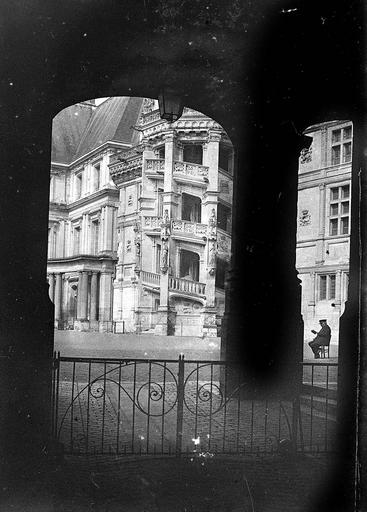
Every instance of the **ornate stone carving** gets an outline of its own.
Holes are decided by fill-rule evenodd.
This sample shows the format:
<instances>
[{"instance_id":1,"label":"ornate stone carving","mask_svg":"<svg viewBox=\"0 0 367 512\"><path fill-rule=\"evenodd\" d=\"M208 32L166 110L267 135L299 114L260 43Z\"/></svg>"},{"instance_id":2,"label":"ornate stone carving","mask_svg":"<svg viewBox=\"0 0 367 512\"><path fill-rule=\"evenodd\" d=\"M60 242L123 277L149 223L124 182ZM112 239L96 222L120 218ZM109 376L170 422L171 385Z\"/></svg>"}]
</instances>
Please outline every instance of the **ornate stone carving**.
<instances>
[{"instance_id":1,"label":"ornate stone carving","mask_svg":"<svg viewBox=\"0 0 367 512\"><path fill-rule=\"evenodd\" d=\"M311 162L312 160L312 146L309 147L311 148L305 148L301 150L300 157L300 162L301 164L305 164Z\"/></svg>"},{"instance_id":2,"label":"ornate stone carving","mask_svg":"<svg viewBox=\"0 0 367 512\"><path fill-rule=\"evenodd\" d=\"M134 242L135 246L135 273L139 273L141 266L141 229L140 222L137 220L135 224L133 229L135 234Z\"/></svg>"},{"instance_id":3,"label":"ornate stone carving","mask_svg":"<svg viewBox=\"0 0 367 512\"><path fill-rule=\"evenodd\" d=\"M156 109L155 102L155 100L150 98L144 98L143 105L143 113L146 114L151 112Z\"/></svg>"},{"instance_id":4,"label":"ornate stone carving","mask_svg":"<svg viewBox=\"0 0 367 512\"><path fill-rule=\"evenodd\" d=\"M144 216L144 228L151 229L160 229L162 221L162 217L154 216Z\"/></svg>"},{"instance_id":5,"label":"ornate stone carving","mask_svg":"<svg viewBox=\"0 0 367 512\"><path fill-rule=\"evenodd\" d=\"M168 269L168 241L166 240L162 240L161 260L161 264L160 267L163 274L166 274Z\"/></svg>"},{"instance_id":6,"label":"ornate stone carving","mask_svg":"<svg viewBox=\"0 0 367 512\"><path fill-rule=\"evenodd\" d=\"M216 240L216 232L217 222L215 209L213 208L211 212L210 216L208 220L208 238L215 238Z\"/></svg>"},{"instance_id":7,"label":"ornate stone carving","mask_svg":"<svg viewBox=\"0 0 367 512\"><path fill-rule=\"evenodd\" d=\"M210 275L214 275L216 270L216 262L217 244L215 240L211 240L209 243L208 254L208 271Z\"/></svg>"},{"instance_id":8,"label":"ornate stone carving","mask_svg":"<svg viewBox=\"0 0 367 512\"><path fill-rule=\"evenodd\" d=\"M163 219L161 223L161 239L164 240L168 240L169 236L170 238L171 230L171 222L169 218L168 212L167 208L164 212Z\"/></svg>"},{"instance_id":9,"label":"ornate stone carving","mask_svg":"<svg viewBox=\"0 0 367 512\"><path fill-rule=\"evenodd\" d=\"M302 210L299 216L299 222L300 226L306 226L311 224L311 215L308 209L303 209L305 210Z\"/></svg>"},{"instance_id":10,"label":"ornate stone carving","mask_svg":"<svg viewBox=\"0 0 367 512\"><path fill-rule=\"evenodd\" d=\"M193 164L184 162L179 162L175 161L174 164L174 173L178 175L199 179L208 180L208 167L197 164Z\"/></svg>"},{"instance_id":11,"label":"ornate stone carving","mask_svg":"<svg viewBox=\"0 0 367 512\"><path fill-rule=\"evenodd\" d=\"M131 252L131 240L127 240L126 247L126 252Z\"/></svg>"},{"instance_id":12,"label":"ornate stone carving","mask_svg":"<svg viewBox=\"0 0 367 512\"><path fill-rule=\"evenodd\" d=\"M165 160L163 159L147 159L146 162L146 171L157 172L164 172L165 164Z\"/></svg>"}]
</instances>

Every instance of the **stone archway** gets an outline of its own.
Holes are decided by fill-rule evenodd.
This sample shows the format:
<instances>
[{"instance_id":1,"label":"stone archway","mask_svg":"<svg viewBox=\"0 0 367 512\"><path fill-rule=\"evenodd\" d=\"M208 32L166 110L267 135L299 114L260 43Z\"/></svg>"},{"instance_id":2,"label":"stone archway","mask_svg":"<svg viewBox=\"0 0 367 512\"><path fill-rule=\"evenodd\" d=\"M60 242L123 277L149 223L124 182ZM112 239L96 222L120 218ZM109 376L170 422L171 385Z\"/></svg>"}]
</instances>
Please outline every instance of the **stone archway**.
<instances>
[{"instance_id":1,"label":"stone archway","mask_svg":"<svg viewBox=\"0 0 367 512\"><path fill-rule=\"evenodd\" d=\"M121 95L157 97L160 87L167 84L176 88L190 107L205 112L224 126L236 149L236 196L233 228L236 238L231 296L228 300L226 355L242 357L256 387L261 382L287 384L279 378L280 368L292 369L299 358L298 344L290 351L289 339L297 339L301 321L299 313L299 286L294 268L296 181L296 159L303 144L300 133L308 125L336 117L350 118L355 123L357 147L362 148L363 135L360 98L362 79L358 74L358 15L353 8L336 11L334 6L317 6L313 0L293 14L286 3L269 6L266 2L234 12L234 3L228 1L207 12L203 4L190 2L187 10L141 8L138 4L120 5L96 1L92 7L81 2L65 3L56 10L52 2L42 7L34 5L39 17L22 13L14 5L5 36L8 46L1 86L4 123L1 128L6 172L2 173L4 240L1 262L5 273L1 298L3 355L15 354L3 372L3 398L8 419L2 426L8 456L23 463L23 455L27 454L31 465L35 455L39 456L47 438L52 346L52 309L45 285L49 180L49 148L51 119L61 108L90 97ZM353 217L351 295L342 330L345 341L340 354L345 370L343 402L350 404L344 409L349 419L344 426L347 432L345 450L353 450L354 437L355 365L357 354L359 263L358 205L354 205ZM361 150L356 149L353 183L355 198L359 191L357 168L365 166ZM265 314L267 323L261 342L255 345L252 338ZM246 315L237 307L241 299L246 305ZM345 67L341 76L339 62L344 56ZM24 40L14 40L21 30ZM150 83L152 75L159 77L155 84Z\"/></svg>"}]
</instances>

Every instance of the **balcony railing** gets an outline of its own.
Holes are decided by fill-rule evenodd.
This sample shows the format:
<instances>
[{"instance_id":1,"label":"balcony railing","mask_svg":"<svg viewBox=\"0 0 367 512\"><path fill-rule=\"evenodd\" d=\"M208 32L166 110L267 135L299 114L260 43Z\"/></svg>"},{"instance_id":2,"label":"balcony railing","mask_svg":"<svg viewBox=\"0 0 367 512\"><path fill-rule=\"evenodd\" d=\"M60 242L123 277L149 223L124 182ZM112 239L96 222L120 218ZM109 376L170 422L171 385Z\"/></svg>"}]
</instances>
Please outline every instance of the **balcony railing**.
<instances>
[{"instance_id":1,"label":"balcony railing","mask_svg":"<svg viewBox=\"0 0 367 512\"><path fill-rule=\"evenodd\" d=\"M156 230L160 229L162 220L162 217L158 216L144 216L143 219L143 228L149 230Z\"/></svg>"},{"instance_id":2,"label":"balcony railing","mask_svg":"<svg viewBox=\"0 0 367 512\"><path fill-rule=\"evenodd\" d=\"M175 234L181 234L190 236L194 236L203 237L207 235L207 225L189 221L183 220L172 220L172 232Z\"/></svg>"},{"instance_id":3,"label":"balcony railing","mask_svg":"<svg viewBox=\"0 0 367 512\"><path fill-rule=\"evenodd\" d=\"M160 274L155 273L146 271L141 271L141 279L143 283L149 284L155 286L160 286Z\"/></svg>"},{"instance_id":4,"label":"balcony railing","mask_svg":"<svg viewBox=\"0 0 367 512\"><path fill-rule=\"evenodd\" d=\"M203 296L205 295L205 291L206 285L203 283L186 279L175 277L169 277L169 289L172 290L192 294Z\"/></svg>"},{"instance_id":5,"label":"balcony railing","mask_svg":"<svg viewBox=\"0 0 367 512\"><path fill-rule=\"evenodd\" d=\"M192 163L176 161L174 163L174 177L181 178L198 181L204 183L208 182L208 167L201 165Z\"/></svg>"},{"instance_id":6,"label":"balcony railing","mask_svg":"<svg viewBox=\"0 0 367 512\"><path fill-rule=\"evenodd\" d=\"M153 174L157 173L164 174L165 163L165 159L147 159L146 161L145 170L147 174Z\"/></svg>"}]
</instances>

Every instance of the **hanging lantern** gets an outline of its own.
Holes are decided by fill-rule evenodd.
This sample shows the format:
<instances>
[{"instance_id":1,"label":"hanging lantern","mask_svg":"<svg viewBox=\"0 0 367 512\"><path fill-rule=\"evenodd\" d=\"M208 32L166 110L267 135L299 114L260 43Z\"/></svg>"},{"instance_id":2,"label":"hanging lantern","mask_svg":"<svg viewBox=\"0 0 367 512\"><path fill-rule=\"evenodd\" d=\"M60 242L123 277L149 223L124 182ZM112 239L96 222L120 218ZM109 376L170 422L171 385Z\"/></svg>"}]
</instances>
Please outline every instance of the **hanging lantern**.
<instances>
[{"instance_id":1,"label":"hanging lantern","mask_svg":"<svg viewBox=\"0 0 367 512\"><path fill-rule=\"evenodd\" d=\"M175 92L171 89L167 88L161 91L158 97L160 114L161 119L165 119L170 123L177 121L182 115L184 109L182 98Z\"/></svg>"}]
</instances>

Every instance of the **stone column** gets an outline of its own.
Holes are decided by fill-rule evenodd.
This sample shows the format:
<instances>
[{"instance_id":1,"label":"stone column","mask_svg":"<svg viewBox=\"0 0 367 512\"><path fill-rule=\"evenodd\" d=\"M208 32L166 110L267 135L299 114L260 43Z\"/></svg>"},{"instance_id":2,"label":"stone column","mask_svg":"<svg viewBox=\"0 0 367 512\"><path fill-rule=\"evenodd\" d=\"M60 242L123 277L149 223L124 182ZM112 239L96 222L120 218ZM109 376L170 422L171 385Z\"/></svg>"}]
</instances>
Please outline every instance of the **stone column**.
<instances>
[{"instance_id":1,"label":"stone column","mask_svg":"<svg viewBox=\"0 0 367 512\"><path fill-rule=\"evenodd\" d=\"M112 272L102 271L100 274L99 306L99 328L100 332L111 332L113 327L112 322Z\"/></svg>"},{"instance_id":2,"label":"stone column","mask_svg":"<svg viewBox=\"0 0 367 512\"><path fill-rule=\"evenodd\" d=\"M90 313L90 326L91 330L98 330L97 312L98 298L98 273L96 272L92 272L91 279L91 289L90 294L91 292Z\"/></svg>"},{"instance_id":3,"label":"stone column","mask_svg":"<svg viewBox=\"0 0 367 512\"><path fill-rule=\"evenodd\" d=\"M75 323L75 330L84 331L89 330L88 311L88 272L84 271L80 271L79 274L78 290L77 305L77 319Z\"/></svg>"},{"instance_id":4,"label":"stone column","mask_svg":"<svg viewBox=\"0 0 367 512\"><path fill-rule=\"evenodd\" d=\"M300 362L303 351L303 324L301 314L301 289L295 266L298 170L299 151L305 146L304 137L298 135L291 124L265 120L252 125L246 133L246 146L242 140L232 141L238 150L234 178L234 187L232 237L232 267L226 283L226 308L222 325L222 357L228 360L236 360L241 364L246 378L248 395L256 396L268 394L291 399L297 394L302 381Z\"/></svg>"},{"instance_id":5,"label":"stone column","mask_svg":"<svg viewBox=\"0 0 367 512\"><path fill-rule=\"evenodd\" d=\"M165 165L164 186L163 209L163 220L161 232L161 258L160 267L161 271L160 282L160 305L158 311L158 321L155 328L155 333L163 335L171 334L174 330L174 318L175 314L171 310L169 302L169 271L171 255L170 238L170 225L171 219L176 217L177 204L175 190L175 184L173 176L175 153L175 143L174 130L169 130L165 136Z\"/></svg>"},{"instance_id":6,"label":"stone column","mask_svg":"<svg viewBox=\"0 0 367 512\"><path fill-rule=\"evenodd\" d=\"M49 274L49 295L51 302L54 302L54 288L55 282L54 278L55 278L54 274Z\"/></svg>"},{"instance_id":7,"label":"stone column","mask_svg":"<svg viewBox=\"0 0 367 512\"><path fill-rule=\"evenodd\" d=\"M62 276L61 272L56 274L55 296L55 328L57 329L61 329L62 327L61 309L62 291Z\"/></svg>"},{"instance_id":8,"label":"stone column","mask_svg":"<svg viewBox=\"0 0 367 512\"><path fill-rule=\"evenodd\" d=\"M342 282L341 275L342 277L342 272L341 270L337 270L336 274L336 278L335 301L335 305L340 308L341 302L341 294Z\"/></svg>"}]
</instances>

